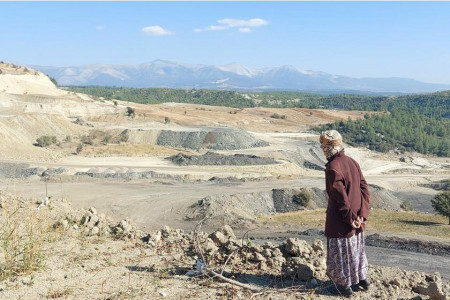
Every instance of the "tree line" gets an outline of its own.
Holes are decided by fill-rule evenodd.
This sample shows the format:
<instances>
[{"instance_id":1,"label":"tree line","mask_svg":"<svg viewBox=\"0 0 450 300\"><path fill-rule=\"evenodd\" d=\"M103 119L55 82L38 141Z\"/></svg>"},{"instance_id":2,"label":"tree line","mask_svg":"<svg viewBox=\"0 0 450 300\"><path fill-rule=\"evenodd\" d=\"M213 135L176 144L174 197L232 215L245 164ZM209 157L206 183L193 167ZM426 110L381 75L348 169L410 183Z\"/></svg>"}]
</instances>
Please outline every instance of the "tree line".
<instances>
[{"instance_id":1,"label":"tree line","mask_svg":"<svg viewBox=\"0 0 450 300\"><path fill-rule=\"evenodd\" d=\"M417 152L442 156L450 156L450 91L425 94L394 96L376 96L352 94L317 94L301 92L284 91L260 92L245 92L198 89L141 88L85 86L83 87L67 87L71 91L84 93L107 99L115 99L147 104L154 104L168 102L173 102L235 107L241 108L258 106L263 107L294 108L292 107L315 109L319 108L349 110L376 111L381 113L366 116L359 120L345 120L319 127L312 128L319 131L329 129L339 130L350 144L366 146L372 150L386 152L393 149Z\"/></svg>"}]
</instances>

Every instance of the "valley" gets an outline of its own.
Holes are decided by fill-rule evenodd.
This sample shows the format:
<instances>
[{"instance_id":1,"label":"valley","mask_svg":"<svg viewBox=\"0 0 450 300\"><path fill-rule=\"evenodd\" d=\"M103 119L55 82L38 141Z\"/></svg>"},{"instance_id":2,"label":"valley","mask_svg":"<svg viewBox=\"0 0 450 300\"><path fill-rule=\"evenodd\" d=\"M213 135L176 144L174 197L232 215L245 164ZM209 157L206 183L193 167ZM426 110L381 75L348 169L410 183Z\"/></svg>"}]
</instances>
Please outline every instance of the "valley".
<instances>
[{"instance_id":1,"label":"valley","mask_svg":"<svg viewBox=\"0 0 450 300\"><path fill-rule=\"evenodd\" d=\"M310 128L342 119L363 119L366 112L297 108L236 108L182 103L140 104L118 100L109 100L59 89L43 73L2 63L0 78L0 154L0 191L37 202L48 196L55 200L69 202L74 209L86 210L93 206L101 213L110 216L115 223L127 218L144 231L154 231L166 226L192 231L201 219L208 218L203 230L210 232L224 225L230 225L241 237L248 230L253 230L253 238L257 239L296 236L298 232L313 228L319 230L321 226L282 224L272 225L262 222L260 218L291 211L323 209L326 204L323 168L326 161L319 146L317 133ZM417 212L434 214L430 201L438 191L431 186L450 178L450 158L398 152L379 153L368 149L345 145L346 153L357 160L370 186L373 208L382 211L401 211L402 202L409 201ZM390 251L394 262L386 262L411 270L430 272L430 267L418 263L431 257L411 252L373 247L369 250L375 264L383 265L383 252ZM292 196L305 189L312 197L306 208L292 203ZM449 245L447 238L420 236L405 232L402 236ZM57 142L45 147L35 145L38 137L55 135ZM446 265L448 256L439 256L435 265ZM368 230L368 234L393 235L390 231L381 232ZM440 267L441 276L448 281L450 274ZM133 108L133 114L127 113L129 107ZM274 114L286 116L274 119ZM189 165L189 158L197 158Z\"/></svg>"}]
</instances>

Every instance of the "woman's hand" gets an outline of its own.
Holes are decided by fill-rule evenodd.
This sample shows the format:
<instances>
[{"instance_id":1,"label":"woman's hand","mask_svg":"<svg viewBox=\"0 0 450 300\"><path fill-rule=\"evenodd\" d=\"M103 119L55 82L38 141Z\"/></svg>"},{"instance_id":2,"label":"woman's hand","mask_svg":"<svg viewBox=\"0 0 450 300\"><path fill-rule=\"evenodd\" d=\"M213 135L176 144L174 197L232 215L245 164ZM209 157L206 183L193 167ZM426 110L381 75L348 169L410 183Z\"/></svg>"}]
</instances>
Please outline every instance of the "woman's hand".
<instances>
[{"instance_id":1,"label":"woman's hand","mask_svg":"<svg viewBox=\"0 0 450 300\"><path fill-rule=\"evenodd\" d=\"M364 217L358 216L351 224L352 227L356 229L359 229L363 223L365 223L364 219L362 218Z\"/></svg>"}]
</instances>

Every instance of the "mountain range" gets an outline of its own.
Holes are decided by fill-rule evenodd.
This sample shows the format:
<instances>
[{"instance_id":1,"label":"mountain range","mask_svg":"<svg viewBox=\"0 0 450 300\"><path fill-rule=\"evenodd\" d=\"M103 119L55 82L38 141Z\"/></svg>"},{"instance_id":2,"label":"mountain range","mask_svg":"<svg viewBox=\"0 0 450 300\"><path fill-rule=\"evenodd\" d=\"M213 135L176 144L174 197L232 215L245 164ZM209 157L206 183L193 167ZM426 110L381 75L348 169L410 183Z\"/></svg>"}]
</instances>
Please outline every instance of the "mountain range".
<instances>
[{"instance_id":1,"label":"mountain range","mask_svg":"<svg viewBox=\"0 0 450 300\"><path fill-rule=\"evenodd\" d=\"M181 88L198 88L231 90L252 91L283 90L330 93L357 92L379 94L402 93L426 93L450 89L450 85L421 82L413 79L393 77L389 78L353 78L345 76L335 75L317 71L303 71L291 66L285 66L259 69L251 69L237 63L217 66L209 65L179 63L165 60L157 60L147 63L131 65L97 64L69 67L31 66L56 79L60 86L88 86L93 85L143 88L156 87Z\"/></svg>"}]
</instances>

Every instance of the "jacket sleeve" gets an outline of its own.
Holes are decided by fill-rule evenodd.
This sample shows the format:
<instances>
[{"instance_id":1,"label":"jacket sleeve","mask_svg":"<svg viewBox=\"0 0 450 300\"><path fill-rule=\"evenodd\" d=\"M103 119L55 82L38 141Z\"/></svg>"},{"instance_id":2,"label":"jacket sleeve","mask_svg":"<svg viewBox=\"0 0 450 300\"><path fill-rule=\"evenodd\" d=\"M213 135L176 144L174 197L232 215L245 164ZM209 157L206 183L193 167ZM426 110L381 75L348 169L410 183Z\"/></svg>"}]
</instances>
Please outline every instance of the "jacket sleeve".
<instances>
[{"instance_id":1,"label":"jacket sleeve","mask_svg":"<svg viewBox=\"0 0 450 300\"><path fill-rule=\"evenodd\" d=\"M340 173L335 170L331 169L327 177L328 182L330 189L330 199L335 202L338 210L341 215L343 222L344 222L350 225L355 220L357 216L351 209L350 205L346 191L345 184L345 179Z\"/></svg>"},{"instance_id":2,"label":"jacket sleeve","mask_svg":"<svg viewBox=\"0 0 450 300\"><path fill-rule=\"evenodd\" d=\"M369 215L370 195L367 183L359 167L358 165L358 167L361 178L360 182L361 196L361 208L358 214L366 220L367 220Z\"/></svg>"}]
</instances>

